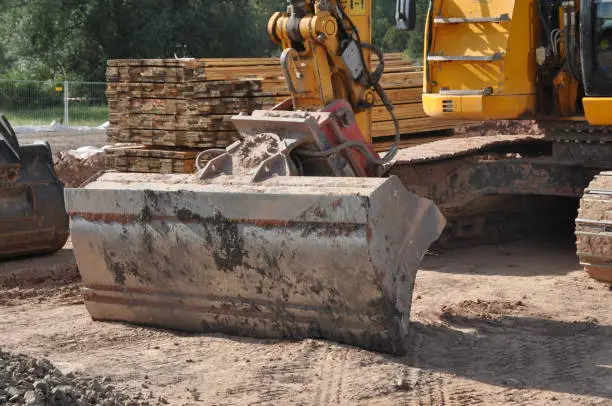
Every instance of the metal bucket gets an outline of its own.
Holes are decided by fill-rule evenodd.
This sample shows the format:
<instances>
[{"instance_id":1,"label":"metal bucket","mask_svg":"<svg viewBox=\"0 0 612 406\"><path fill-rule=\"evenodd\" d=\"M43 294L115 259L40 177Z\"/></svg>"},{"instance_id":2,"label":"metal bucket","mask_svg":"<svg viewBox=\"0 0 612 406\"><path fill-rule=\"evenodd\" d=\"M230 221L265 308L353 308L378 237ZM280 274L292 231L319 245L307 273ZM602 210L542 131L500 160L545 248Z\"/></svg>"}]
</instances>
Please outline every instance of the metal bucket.
<instances>
[{"instance_id":1,"label":"metal bucket","mask_svg":"<svg viewBox=\"0 0 612 406\"><path fill-rule=\"evenodd\" d=\"M397 178L276 177L257 183L251 183L251 177L225 176L204 182L191 175L147 175L108 173L83 189L67 189L65 193L77 263L85 285L84 292L86 306L93 319L128 322L198 333L219 332L233 335L290 339L321 338L393 354L404 354L415 275L419 264L429 246L443 231L445 220L432 202L407 192Z\"/></svg>"}]
</instances>

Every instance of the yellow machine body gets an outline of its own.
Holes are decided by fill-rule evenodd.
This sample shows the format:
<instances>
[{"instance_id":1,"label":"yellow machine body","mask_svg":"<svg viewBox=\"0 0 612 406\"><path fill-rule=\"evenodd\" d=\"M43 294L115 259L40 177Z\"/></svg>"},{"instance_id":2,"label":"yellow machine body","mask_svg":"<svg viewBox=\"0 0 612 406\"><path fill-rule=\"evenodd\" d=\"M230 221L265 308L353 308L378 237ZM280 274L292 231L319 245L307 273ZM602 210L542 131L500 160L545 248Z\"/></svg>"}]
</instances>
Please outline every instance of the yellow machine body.
<instances>
[{"instance_id":1,"label":"yellow machine body","mask_svg":"<svg viewBox=\"0 0 612 406\"><path fill-rule=\"evenodd\" d=\"M360 129L367 141L371 142L371 107L375 99L375 93L370 87L356 80L353 76L343 57L341 50L342 45L337 32L342 28L330 11L321 10L319 1L305 0L305 8L310 12L299 19L299 27L292 30L292 18L289 12L278 12L273 15L268 24L268 34L284 51L280 61L292 96L293 108L297 110L317 110L337 100L348 100L352 106ZM328 4L332 9L338 7L351 19L358 31L362 42L371 42L371 21L372 1L329 0ZM370 68L370 52L366 49L363 54L366 67ZM296 47L296 40L303 44L303 47ZM353 57L360 57L355 53Z\"/></svg>"},{"instance_id":2,"label":"yellow machine body","mask_svg":"<svg viewBox=\"0 0 612 406\"><path fill-rule=\"evenodd\" d=\"M552 79L553 94L543 94L538 85L538 68L547 50L538 43L543 24L538 16L539 1L532 0L476 2L471 0L434 1L431 5L427 18L425 41L425 60L423 102L425 112L430 116L445 119L489 120L498 119L528 119L585 120L592 125L612 125L612 117L606 113L611 103L610 98L584 96L581 78L574 78L569 69L561 66ZM573 28L578 26L577 17L583 2L575 1L571 8L559 7L559 29L564 31L567 21L573 21ZM562 37L557 45L560 58L567 58L567 47ZM578 37L579 33L577 28L572 31L572 40Z\"/></svg>"},{"instance_id":3,"label":"yellow machine body","mask_svg":"<svg viewBox=\"0 0 612 406\"><path fill-rule=\"evenodd\" d=\"M545 131L546 151L535 153L531 159L523 162L525 168L542 167L549 174L537 189L541 195L546 187L558 182L550 193L559 196L567 195L582 196L576 230L578 256L590 275L603 282L612 283L612 235L609 231L612 215L609 209L612 193L612 141L609 135L612 120L612 2L591 0L571 1L502 0L494 1L456 0L432 0L428 11L425 36L423 106L429 116L445 119L466 119L470 120L523 119L537 120ZM516 175L519 162L499 162L495 165ZM486 186L495 187L508 180L512 185L515 181L496 173L494 183ZM526 176L525 183L536 177ZM501 189L507 193L511 188Z\"/></svg>"},{"instance_id":4,"label":"yellow machine body","mask_svg":"<svg viewBox=\"0 0 612 406\"><path fill-rule=\"evenodd\" d=\"M459 1L434 1L428 17L427 47L423 102L425 112L433 117L469 119L473 120L515 118L532 115L536 113L535 74L535 42L533 14L533 1L502 1L482 3L469 0Z\"/></svg>"}]
</instances>

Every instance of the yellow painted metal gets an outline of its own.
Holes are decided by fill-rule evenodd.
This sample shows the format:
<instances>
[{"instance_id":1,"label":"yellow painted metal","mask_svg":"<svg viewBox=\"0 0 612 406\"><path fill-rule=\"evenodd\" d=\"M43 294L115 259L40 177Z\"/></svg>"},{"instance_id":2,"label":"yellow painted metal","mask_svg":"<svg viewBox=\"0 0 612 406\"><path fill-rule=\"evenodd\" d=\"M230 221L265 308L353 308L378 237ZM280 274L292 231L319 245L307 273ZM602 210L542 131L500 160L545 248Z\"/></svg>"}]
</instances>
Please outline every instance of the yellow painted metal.
<instances>
[{"instance_id":1,"label":"yellow painted metal","mask_svg":"<svg viewBox=\"0 0 612 406\"><path fill-rule=\"evenodd\" d=\"M354 80L340 52L341 47L338 22L331 12L323 9L321 0L304 0L308 14L300 19L299 33L303 40L304 49L295 49L295 43L292 39L291 21L289 13L275 13L268 23L268 32L272 40L283 48L288 68L285 74L292 90L293 108L303 110L317 110L338 99L349 100L356 115L356 120L366 140L371 143L371 129L372 113L368 103L373 103L375 97L373 90L358 81ZM372 0L328 0L332 10L338 5L348 15L357 28L362 42L371 42L371 26ZM368 70L370 55L366 49L364 57Z\"/></svg>"},{"instance_id":2,"label":"yellow painted metal","mask_svg":"<svg viewBox=\"0 0 612 406\"><path fill-rule=\"evenodd\" d=\"M447 119L480 120L496 120L516 118L520 118L524 113L524 106L527 105L535 104L535 95L517 95L495 96L470 95L460 96L443 96L436 94L423 94L422 100L425 113L431 117Z\"/></svg>"},{"instance_id":3,"label":"yellow painted metal","mask_svg":"<svg viewBox=\"0 0 612 406\"><path fill-rule=\"evenodd\" d=\"M425 44L427 58L423 100L425 111L435 117L446 118L474 119L517 118L533 115L536 111L536 63L535 59L537 16L533 0L508 0L489 2L466 0L442 1L433 1ZM436 23L436 17L467 19L460 23ZM501 18L499 21L474 21L483 18ZM454 104L452 109L444 108L445 104Z\"/></svg>"},{"instance_id":4,"label":"yellow painted metal","mask_svg":"<svg viewBox=\"0 0 612 406\"><path fill-rule=\"evenodd\" d=\"M556 76L553 81L555 93L554 98L556 109L562 117L568 117L578 114L578 106L577 102L578 98L578 90L579 84L576 79L574 79L570 72L561 69Z\"/></svg>"},{"instance_id":5,"label":"yellow painted metal","mask_svg":"<svg viewBox=\"0 0 612 406\"><path fill-rule=\"evenodd\" d=\"M587 121L592 125L612 125L612 116L610 113L612 110L612 98L602 97L584 97L582 100Z\"/></svg>"}]
</instances>

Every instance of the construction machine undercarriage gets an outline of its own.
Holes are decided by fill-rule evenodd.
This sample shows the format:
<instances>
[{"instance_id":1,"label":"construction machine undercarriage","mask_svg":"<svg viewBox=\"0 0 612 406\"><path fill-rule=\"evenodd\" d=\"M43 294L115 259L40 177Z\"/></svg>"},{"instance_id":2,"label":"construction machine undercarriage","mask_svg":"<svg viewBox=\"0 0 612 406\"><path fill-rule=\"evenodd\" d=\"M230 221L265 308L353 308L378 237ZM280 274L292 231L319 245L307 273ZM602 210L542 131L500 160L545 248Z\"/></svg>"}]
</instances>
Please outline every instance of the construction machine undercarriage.
<instances>
[{"instance_id":1,"label":"construction machine undercarriage","mask_svg":"<svg viewBox=\"0 0 612 406\"><path fill-rule=\"evenodd\" d=\"M535 233L537 229L551 225L555 219L555 198L563 197L581 199L579 213L572 212L576 225L577 253L583 266L592 277L607 284L612 281L612 241L610 212L611 178L609 171L612 165L608 157L612 156L610 139L605 128L595 129L583 123L554 122L541 122L545 135L515 135L481 136L440 141L400 151L390 173L398 177L409 191L434 201L447 219L447 227L438 243L445 245L459 245L463 243L490 242ZM561 210L567 210L566 204Z\"/></svg>"},{"instance_id":2,"label":"construction machine undercarriage","mask_svg":"<svg viewBox=\"0 0 612 406\"><path fill-rule=\"evenodd\" d=\"M515 196L579 197L597 173L611 166L602 154L588 146L589 137L575 136L564 123L553 123L552 136L508 136L453 139L399 152L400 128L392 105L379 83L384 67L384 55L371 43L371 2L349 2L329 0L291 0L287 13L275 13L267 26L271 39L283 48L281 64L291 97L271 110L232 118L241 140L224 151L205 151L210 160L195 176L106 174L82 189L67 189L66 196L77 263L85 285L86 306L93 319L123 321L200 332L217 332L271 338L323 338L399 355L406 351L412 294L417 268L430 245L445 231L453 238L472 238L496 227L499 218L525 212ZM606 281L609 252L593 250L606 238L607 229L578 229L580 256L591 268L592 276ZM386 106L396 129L396 145L382 158L371 147L371 116L376 97ZM428 101L443 113L454 113L456 107L477 108L479 104L466 101L491 94L443 88ZM579 223L607 227L608 218L592 218L589 209L605 174L600 176L583 201ZM414 7L406 7L398 16L407 28L414 24ZM381 64L372 72L370 68L370 53L376 53ZM470 23L470 19L439 20L441 25ZM567 145L558 139L558 124L572 142ZM454 60L445 55L434 55L432 60L446 63ZM476 23L506 22L486 17ZM515 101L531 102L531 96L520 95ZM475 62L490 61L477 56ZM461 56L456 61L472 61Z\"/></svg>"}]
</instances>

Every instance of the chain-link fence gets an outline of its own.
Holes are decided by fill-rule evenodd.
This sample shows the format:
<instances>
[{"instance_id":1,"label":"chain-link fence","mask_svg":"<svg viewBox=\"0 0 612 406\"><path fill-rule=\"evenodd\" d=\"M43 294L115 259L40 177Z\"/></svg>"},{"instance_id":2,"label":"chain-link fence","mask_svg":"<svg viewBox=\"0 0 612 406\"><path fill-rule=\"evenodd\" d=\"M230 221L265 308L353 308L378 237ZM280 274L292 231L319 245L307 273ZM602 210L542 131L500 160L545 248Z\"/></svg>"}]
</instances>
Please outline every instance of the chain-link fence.
<instances>
[{"instance_id":1,"label":"chain-link fence","mask_svg":"<svg viewBox=\"0 0 612 406\"><path fill-rule=\"evenodd\" d=\"M71 126L99 126L108 120L108 109L105 94L105 83L95 82L66 82L15 80L0 79L0 112L6 115L13 125L48 125L54 121L61 124Z\"/></svg>"}]
</instances>

